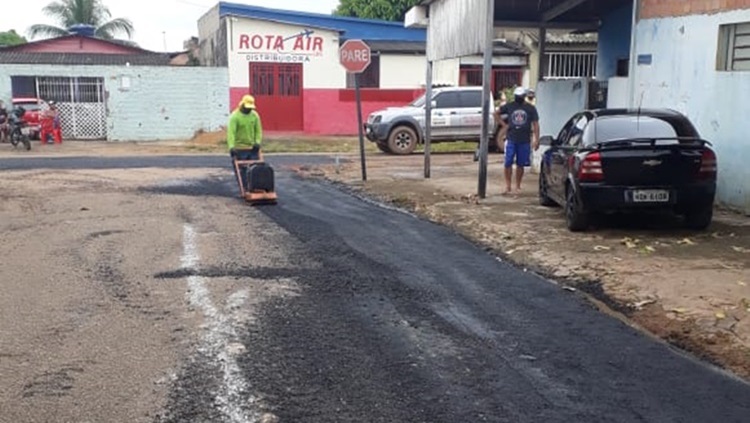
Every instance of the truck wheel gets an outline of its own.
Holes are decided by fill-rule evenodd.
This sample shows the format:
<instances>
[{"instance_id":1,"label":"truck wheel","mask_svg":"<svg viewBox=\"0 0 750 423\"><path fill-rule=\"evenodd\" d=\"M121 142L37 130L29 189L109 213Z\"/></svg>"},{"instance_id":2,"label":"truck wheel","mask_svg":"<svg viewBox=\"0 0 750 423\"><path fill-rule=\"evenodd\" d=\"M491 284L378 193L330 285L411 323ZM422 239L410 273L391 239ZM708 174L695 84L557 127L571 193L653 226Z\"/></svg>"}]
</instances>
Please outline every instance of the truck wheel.
<instances>
[{"instance_id":1,"label":"truck wheel","mask_svg":"<svg viewBox=\"0 0 750 423\"><path fill-rule=\"evenodd\" d=\"M391 153L391 151L387 143L377 142L376 144L378 149L382 152L387 154Z\"/></svg>"},{"instance_id":2,"label":"truck wheel","mask_svg":"<svg viewBox=\"0 0 750 423\"><path fill-rule=\"evenodd\" d=\"M408 126L397 126L391 133L388 142L388 147L391 152L398 155L408 155L414 152L417 146L418 140L416 132Z\"/></svg>"},{"instance_id":3,"label":"truck wheel","mask_svg":"<svg viewBox=\"0 0 750 423\"><path fill-rule=\"evenodd\" d=\"M708 228L712 222L713 212L713 205L709 206L705 206L692 210L685 215L685 226L689 229L702 231Z\"/></svg>"}]
</instances>

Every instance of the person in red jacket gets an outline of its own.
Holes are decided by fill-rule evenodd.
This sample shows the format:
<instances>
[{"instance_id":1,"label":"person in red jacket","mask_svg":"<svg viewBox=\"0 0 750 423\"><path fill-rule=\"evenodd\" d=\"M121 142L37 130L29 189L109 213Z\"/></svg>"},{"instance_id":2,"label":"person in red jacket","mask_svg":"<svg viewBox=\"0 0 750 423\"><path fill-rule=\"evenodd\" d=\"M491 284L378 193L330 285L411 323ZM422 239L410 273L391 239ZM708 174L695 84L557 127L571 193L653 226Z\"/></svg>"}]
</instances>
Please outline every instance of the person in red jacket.
<instances>
[{"instance_id":1,"label":"person in red jacket","mask_svg":"<svg viewBox=\"0 0 750 423\"><path fill-rule=\"evenodd\" d=\"M42 144L47 144L50 140L48 139L52 138L55 144L62 144L62 136L61 123L58 109L54 101L49 101L49 109L43 112L41 118L41 128L40 139Z\"/></svg>"}]
</instances>

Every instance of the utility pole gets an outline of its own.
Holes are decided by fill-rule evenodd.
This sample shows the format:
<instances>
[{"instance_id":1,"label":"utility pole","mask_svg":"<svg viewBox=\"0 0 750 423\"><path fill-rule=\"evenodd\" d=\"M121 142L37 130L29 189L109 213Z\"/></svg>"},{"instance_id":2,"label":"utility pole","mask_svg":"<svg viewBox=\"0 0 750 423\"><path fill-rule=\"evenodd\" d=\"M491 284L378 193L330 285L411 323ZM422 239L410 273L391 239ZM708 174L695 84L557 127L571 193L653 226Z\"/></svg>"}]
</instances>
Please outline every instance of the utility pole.
<instances>
[{"instance_id":1,"label":"utility pole","mask_svg":"<svg viewBox=\"0 0 750 423\"><path fill-rule=\"evenodd\" d=\"M424 177L427 179L431 178L431 133L432 127L431 122L432 108L433 62L428 59L427 64L425 102L425 127L424 152L425 156L424 171Z\"/></svg>"},{"instance_id":2,"label":"utility pole","mask_svg":"<svg viewBox=\"0 0 750 423\"><path fill-rule=\"evenodd\" d=\"M486 36L484 54L483 77L483 84L482 130L480 142L479 178L478 185L478 196L482 199L486 198L488 171L488 150L490 133L491 93L491 76L494 48L494 0L484 0L487 2L486 31Z\"/></svg>"}]
</instances>

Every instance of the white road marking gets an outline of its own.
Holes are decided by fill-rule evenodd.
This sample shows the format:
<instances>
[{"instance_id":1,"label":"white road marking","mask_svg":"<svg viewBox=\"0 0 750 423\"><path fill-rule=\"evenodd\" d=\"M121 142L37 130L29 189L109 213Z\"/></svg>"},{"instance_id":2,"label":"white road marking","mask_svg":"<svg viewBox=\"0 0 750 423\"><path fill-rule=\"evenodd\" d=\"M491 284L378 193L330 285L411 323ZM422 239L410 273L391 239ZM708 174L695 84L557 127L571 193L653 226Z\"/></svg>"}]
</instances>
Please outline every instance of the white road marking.
<instances>
[{"instance_id":1,"label":"white road marking","mask_svg":"<svg viewBox=\"0 0 750 423\"><path fill-rule=\"evenodd\" d=\"M248 392L248 385L243 376L236 359L236 354L229 351L236 351L239 340L230 318L215 307L211 301L210 294L203 277L190 275L187 279L188 291L188 299L193 306L201 309L206 321L204 325L206 331L204 341L199 350L207 356L212 358L222 367L223 375L223 384L215 395L215 401L219 406L227 421L233 423L254 423L257 419L249 415L246 410L256 401ZM195 229L187 223L184 227L183 242L183 254L181 258L181 264L184 269L197 269L200 258L198 250ZM249 295L247 291L241 291L232 295L229 300L227 306L230 312L242 306Z\"/></svg>"}]
</instances>

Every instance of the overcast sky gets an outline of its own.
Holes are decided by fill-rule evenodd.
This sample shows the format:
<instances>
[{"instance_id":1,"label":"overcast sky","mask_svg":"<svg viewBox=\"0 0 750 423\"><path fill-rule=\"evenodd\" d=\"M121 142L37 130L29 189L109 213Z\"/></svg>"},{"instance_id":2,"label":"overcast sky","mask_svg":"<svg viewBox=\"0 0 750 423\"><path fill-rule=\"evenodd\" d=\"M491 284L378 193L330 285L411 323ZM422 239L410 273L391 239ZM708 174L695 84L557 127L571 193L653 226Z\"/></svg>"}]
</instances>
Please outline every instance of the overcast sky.
<instances>
[{"instance_id":1,"label":"overcast sky","mask_svg":"<svg viewBox=\"0 0 750 423\"><path fill-rule=\"evenodd\" d=\"M166 34L167 51L178 51L182 49L183 41L193 36L197 36L197 19L218 2L206 0L103 0L115 17L129 18L133 21L135 28L134 40L144 48L157 51L164 51L164 39ZM40 12L51 0L24 0L18 1L0 0L4 5L0 14L0 31L13 29L24 35L31 24L42 23L55 24ZM275 8L322 13L330 13L338 4L340 0L236 0L232 2Z\"/></svg>"}]
</instances>

